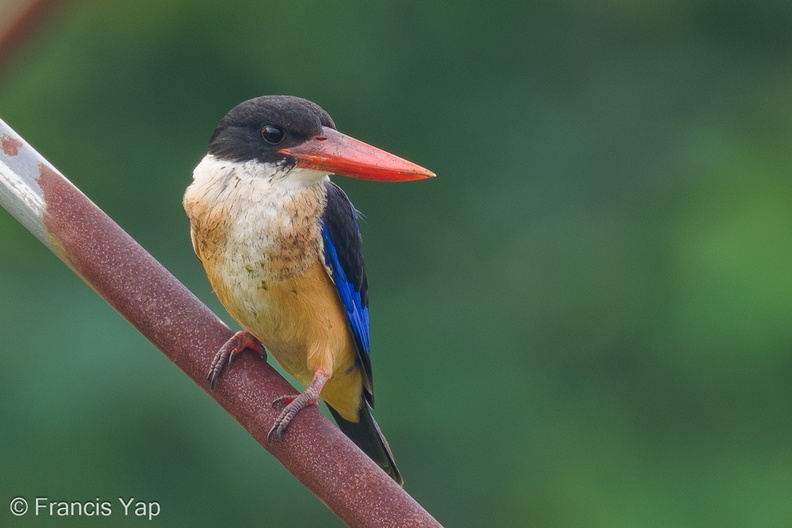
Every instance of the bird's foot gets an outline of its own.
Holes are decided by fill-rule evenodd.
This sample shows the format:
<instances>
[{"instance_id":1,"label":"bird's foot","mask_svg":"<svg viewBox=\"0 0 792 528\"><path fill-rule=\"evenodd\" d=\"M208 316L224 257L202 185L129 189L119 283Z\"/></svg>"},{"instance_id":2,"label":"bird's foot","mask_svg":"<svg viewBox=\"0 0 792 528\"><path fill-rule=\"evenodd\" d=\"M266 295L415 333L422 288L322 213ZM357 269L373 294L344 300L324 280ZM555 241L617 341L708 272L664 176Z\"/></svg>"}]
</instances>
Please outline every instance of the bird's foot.
<instances>
[{"instance_id":1,"label":"bird's foot","mask_svg":"<svg viewBox=\"0 0 792 528\"><path fill-rule=\"evenodd\" d=\"M211 363L207 378L210 382L211 389L214 389L217 382L224 368L230 365L237 354L246 349L252 350L257 353L264 359L266 359L266 351L260 341L251 334L245 331L241 331L234 334L219 350L215 355Z\"/></svg>"},{"instance_id":2,"label":"bird's foot","mask_svg":"<svg viewBox=\"0 0 792 528\"><path fill-rule=\"evenodd\" d=\"M268 433L267 437L268 443L274 435L277 440L281 440L283 434L292 420L300 410L310 405L318 405L319 401L319 395L324 385L330 376L324 369L318 369L309 387L302 393L298 395L285 395L275 399L272 403L273 408L281 404L286 404L281 412L276 419Z\"/></svg>"}]
</instances>

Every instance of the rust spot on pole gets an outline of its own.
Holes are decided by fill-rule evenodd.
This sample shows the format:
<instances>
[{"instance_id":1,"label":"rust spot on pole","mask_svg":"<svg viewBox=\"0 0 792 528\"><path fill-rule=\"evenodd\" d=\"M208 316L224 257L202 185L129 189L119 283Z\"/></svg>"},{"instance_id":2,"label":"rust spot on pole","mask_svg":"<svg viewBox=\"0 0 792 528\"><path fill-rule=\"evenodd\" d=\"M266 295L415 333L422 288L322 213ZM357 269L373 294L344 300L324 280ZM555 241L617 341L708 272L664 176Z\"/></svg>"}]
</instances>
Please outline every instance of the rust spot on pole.
<instances>
[{"instance_id":1,"label":"rust spot on pole","mask_svg":"<svg viewBox=\"0 0 792 528\"><path fill-rule=\"evenodd\" d=\"M16 156L23 144L20 140L4 134L0 138L0 145L4 154L10 157Z\"/></svg>"}]
</instances>

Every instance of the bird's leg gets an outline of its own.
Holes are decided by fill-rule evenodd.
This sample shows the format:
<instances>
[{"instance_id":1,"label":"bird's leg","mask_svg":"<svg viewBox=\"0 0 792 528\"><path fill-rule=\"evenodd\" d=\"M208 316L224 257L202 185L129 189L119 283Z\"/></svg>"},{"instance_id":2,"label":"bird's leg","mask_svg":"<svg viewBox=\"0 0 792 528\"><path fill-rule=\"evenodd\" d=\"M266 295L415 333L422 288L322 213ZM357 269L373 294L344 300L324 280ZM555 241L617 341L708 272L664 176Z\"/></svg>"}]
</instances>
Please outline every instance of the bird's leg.
<instances>
[{"instance_id":1,"label":"bird's leg","mask_svg":"<svg viewBox=\"0 0 792 528\"><path fill-rule=\"evenodd\" d=\"M320 368L315 373L312 382L304 392L298 395L288 395L282 396L273 401L272 405L273 407L284 402L286 405L275 421L267 436L268 442L274 433L277 440L281 439L282 435L286 430L291 421L301 409L309 405L318 405L320 392L330 376L325 370Z\"/></svg>"},{"instance_id":2,"label":"bird's leg","mask_svg":"<svg viewBox=\"0 0 792 528\"><path fill-rule=\"evenodd\" d=\"M249 349L258 353L262 358L266 358L266 352L260 341L251 334L245 331L241 331L236 333L221 347L212 360L207 378L210 382L211 389L213 390L222 372L226 365L230 365L235 356L244 349Z\"/></svg>"}]
</instances>

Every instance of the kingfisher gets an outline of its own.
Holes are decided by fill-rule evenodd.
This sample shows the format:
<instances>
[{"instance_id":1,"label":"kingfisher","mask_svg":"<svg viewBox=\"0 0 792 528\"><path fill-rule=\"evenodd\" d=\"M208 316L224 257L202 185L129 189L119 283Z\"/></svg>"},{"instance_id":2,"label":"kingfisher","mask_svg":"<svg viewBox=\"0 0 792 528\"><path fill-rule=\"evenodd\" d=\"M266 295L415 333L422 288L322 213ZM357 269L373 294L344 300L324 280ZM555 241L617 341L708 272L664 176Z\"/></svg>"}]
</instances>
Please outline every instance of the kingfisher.
<instances>
[{"instance_id":1,"label":"kingfisher","mask_svg":"<svg viewBox=\"0 0 792 528\"><path fill-rule=\"evenodd\" d=\"M219 122L209 142L207 153L193 171L193 180L185 192L183 204L190 221L192 243L217 297L242 328L214 356L208 376L212 389L233 357L244 349L272 355L284 369L304 386L303 393L283 396L273 401L273 407L283 406L267 436L279 440L298 411L323 399L342 431L399 484L403 482L387 442L371 414L374 402L369 329L368 288L358 221L360 215L341 188L329 179L330 174L380 181L408 181L436 176L431 171L337 131L331 116L314 102L291 96L262 96L240 103Z\"/></svg>"}]
</instances>

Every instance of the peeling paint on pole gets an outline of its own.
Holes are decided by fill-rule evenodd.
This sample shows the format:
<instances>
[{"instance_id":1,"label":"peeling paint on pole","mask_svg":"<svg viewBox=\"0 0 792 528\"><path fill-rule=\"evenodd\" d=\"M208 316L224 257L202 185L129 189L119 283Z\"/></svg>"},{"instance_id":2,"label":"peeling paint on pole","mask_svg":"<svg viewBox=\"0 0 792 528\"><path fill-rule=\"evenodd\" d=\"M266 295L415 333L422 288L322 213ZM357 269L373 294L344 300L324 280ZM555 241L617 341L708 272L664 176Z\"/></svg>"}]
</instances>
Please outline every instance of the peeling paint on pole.
<instances>
[{"instance_id":1,"label":"peeling paint on pole","mask_svg":"<svg viewBox=\"0 0 792 528\"><path fill-rule=\"evenodd\" d=\"M43 224L44 201L37 180L39 173L39 157L35 151L4 122L0 119L0 146L2 150L0 157L0 204L7 210L42 242L48 247L52 248L51 241L47 238Z\"/></svg>"}]
</instances>

